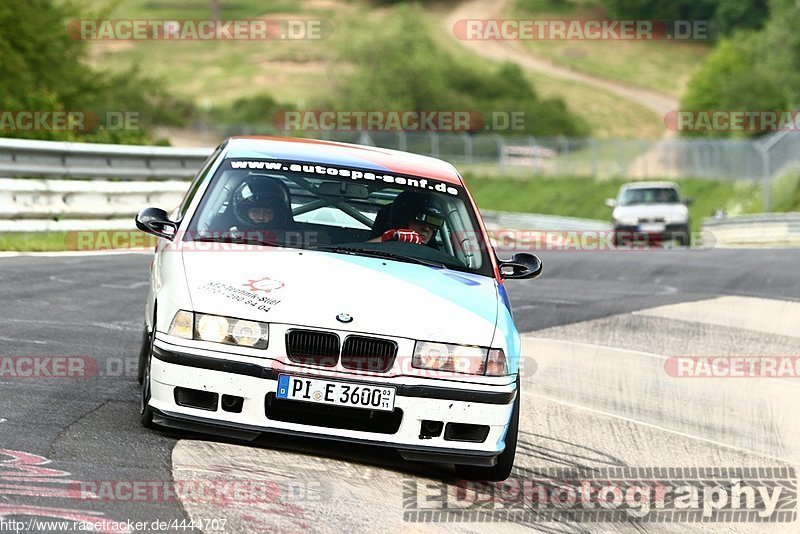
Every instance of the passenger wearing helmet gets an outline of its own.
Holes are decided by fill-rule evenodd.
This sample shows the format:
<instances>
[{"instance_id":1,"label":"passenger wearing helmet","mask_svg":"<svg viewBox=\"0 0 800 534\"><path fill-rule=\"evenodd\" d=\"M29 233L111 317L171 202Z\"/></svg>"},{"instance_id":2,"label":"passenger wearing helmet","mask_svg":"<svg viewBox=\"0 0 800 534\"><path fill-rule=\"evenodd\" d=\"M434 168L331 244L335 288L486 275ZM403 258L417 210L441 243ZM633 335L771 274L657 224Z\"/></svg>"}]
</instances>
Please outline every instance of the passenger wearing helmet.
<instances>
[{"instance_id":1,"label":"passenger wearing helmet","mask_svg":"<svg viewBox=\"0 0 800 534\"><path fill-rule=\"evenodd\" d=\"M414 192L404 192L397 197L392 205L390 213L390 224L391 228L383 233L379 239L383 242L392 240L426 245L430 243L437 231L444 224L444 213L436 204L434 200L429 194Z\"/></svg>"},{"instance_id":2,"label":"passenger wearing helmet","mask_svg":"<svg viewBox=\"0 0 800 534\"><path fill-rule=\"evenodd\" d=\"M290 205L284 187L271 178L248 177L235 191L232 198L232 206L236 224L231 230L246 232L262 232L279 229L285 229L290 220Z\"/></svg>"}]
</instances>

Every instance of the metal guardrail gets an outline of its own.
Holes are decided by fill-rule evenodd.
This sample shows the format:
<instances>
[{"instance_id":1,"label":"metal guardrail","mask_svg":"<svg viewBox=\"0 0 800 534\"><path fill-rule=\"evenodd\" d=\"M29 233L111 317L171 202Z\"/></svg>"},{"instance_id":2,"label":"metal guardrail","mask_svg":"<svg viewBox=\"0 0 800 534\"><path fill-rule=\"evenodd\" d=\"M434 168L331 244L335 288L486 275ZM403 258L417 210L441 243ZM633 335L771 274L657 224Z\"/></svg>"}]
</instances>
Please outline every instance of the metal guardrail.
<instances>
[{"instance_id":1,"label":"metal guardrail","mask_svg":"<svg viewBox=\"0 0 800 534\"><path fill-rule=\"evenodd\" d=\"M133 216L142 206L153 205L168 207L173 207L178 204L188 186L187 181L161 181L157 183L139 182L121 182L69 180L9 179L0 179L0 219L29 219L67 217L87 219Z\"/></svg>"},{"instance_id":2,"label":"metal guardrail","mask_svg":"<svg viewBox=\"0 0 800 534\"><path fill-rule=\"evenodd\" d=\"M608 231L612 229L612 225L608 222L590 219L550 215L504 212L488 210L481 210L481 214L487 229L494 231L505 230L565 231Z\"/></svg>"},{"instance_id":3,"label":"metal guardrail","mask_svg":"<svg viewBox=\"0 0 800 534\"><path fill-rule=\"evenodd\" d=\"M800 246L800 213L765 213L767 214L748 215L732 217L708 218L703 221L702 233L704 241L713 243L717 246L743 247L760 246Z\"/></svg>"},{"instance_id":4,"label":"metal guardrail","mask_svg":"<svg viewBox=\"0 0 800 534\"><path fill-rule=\"evenodd\" d=\"M19 179L0 179L0 231L25 231L133 228L132 217L142 206L155 205L167 208L176 206L188 184L184 180L191 178L213 149L209 148L179 148L0 139L0 176L29 176L59 178L87 178L91 180ZM800 245L800 214L768 214L718 219L712 218L704 221L704 232L711 232L710 241L722 246ZM604 222L561 217L495 212L484 212L487 224L494 229L591 230L606 230L611 227ZM782 146L799 138L792 135L776 135L770 146ZM765 176L775 169L765 169Z\"/></svg>"},{"instance_id":5,"label":"metal guardrail","mask_svg":"<svg viewBox=\"0 0 800 534\"><path fill-rule=\"evenodd\" d=\"M23 176L81 178L115 178L131 180L162 179L184 179L191 178L204 161L212 152L214 148L180 148L42 141L13 139L0 139L0 177Z\"/></svg>"}]
</instances>

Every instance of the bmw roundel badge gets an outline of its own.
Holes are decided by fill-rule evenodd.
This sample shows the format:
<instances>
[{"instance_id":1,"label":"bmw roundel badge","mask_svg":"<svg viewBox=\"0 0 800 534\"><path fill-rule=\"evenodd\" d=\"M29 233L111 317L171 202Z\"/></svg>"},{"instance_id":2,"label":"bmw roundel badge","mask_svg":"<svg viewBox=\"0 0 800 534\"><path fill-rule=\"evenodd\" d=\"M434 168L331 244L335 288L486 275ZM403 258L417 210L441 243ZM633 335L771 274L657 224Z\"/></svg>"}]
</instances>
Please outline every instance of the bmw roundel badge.
<instances>
[{"instance_id":1,"label":"bmw roundel badge","mask_svg":"<svg viewBox=\"0 0 800 534\"><path fill-rule=\"evenodd\" d=\"M336 316L336 319L340 322L344 323L348 323L352 322L353 318L353 317L346 313L341 313Z\"/></svg>"}]
</instances>

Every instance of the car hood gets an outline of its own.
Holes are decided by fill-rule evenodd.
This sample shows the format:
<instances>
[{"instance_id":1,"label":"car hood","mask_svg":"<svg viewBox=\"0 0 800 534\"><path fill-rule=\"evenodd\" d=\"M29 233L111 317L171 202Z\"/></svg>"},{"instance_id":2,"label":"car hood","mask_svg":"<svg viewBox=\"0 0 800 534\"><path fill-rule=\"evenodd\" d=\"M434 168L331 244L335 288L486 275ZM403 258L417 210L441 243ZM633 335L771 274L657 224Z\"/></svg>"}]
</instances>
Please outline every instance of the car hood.
<instances>
[{"instance_id":1,"label":"car hood","mask_svg":"<svg viewBox=\"0 0 800 534\"><path fill-rule=\"evenodd\" d=\"M390 336L487 346L491 343L497 319L499 300L496 281L491 278L457 271L383 259L296 249L231 247L231 250L210 253L183 251L183 260L190 297L195 311L270 322L368 333ZM336 319L341 314L352 316L349 324Z\"/></svg>"},{"instance_id":2,"label":"car hood","mask_svg":"<svg viewBox=\"0 0 800 534\"><path fill-rule=\"evenodd\" d=\"M613 218L628 217L646 218L663 217L669 219L680 219L685 220L688 215L688 209L684 204L645 204L626 206L619 206L614 209Z\"/></svg>"}]
</instances>

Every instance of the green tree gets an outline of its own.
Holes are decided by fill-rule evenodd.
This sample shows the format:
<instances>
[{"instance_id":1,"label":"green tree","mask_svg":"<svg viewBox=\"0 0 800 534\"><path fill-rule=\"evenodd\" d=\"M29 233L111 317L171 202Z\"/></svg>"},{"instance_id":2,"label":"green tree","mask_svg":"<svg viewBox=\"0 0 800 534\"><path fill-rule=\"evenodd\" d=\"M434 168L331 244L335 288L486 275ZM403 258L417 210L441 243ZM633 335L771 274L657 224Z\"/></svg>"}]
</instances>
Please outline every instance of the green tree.
<instances>
[{"instance_id":1,"label":"green tree","mask_svg":"<svg viewBox=\"0 0 800 534\"><path fill-rule=\"evenodd\" d=\"M349 42L342 51L342 60L355 66L351 73L342 73L335 81L335 91L322 107L344 110L477 110L486 114L496 111L524 113L525 132L538 135L561 135L580 136L588 133L588 127L568 111L564 102L558 99L541 100L519 66L511 63L504 63L489 71L457 60L441 48L431 36L431 31L417 7L401 6L396 8L380 33Z\"/></svg>"},{"instance_id":2,"label":"green tree","mask_svg":"<svg viewBox=\"0 0 800 534\"><path fill-rule=\"evenodd\" d=\"M719 43L690 82L683 98L681 108L689 110L750 110L755 111L796 109L800 103L800 74L797 67L800 63L800 37L795 29L800 25L800 7L792 0L772 0L770 7L771 16L763 29L759 31L739 31ZM760 132L719 132L714 135L753 136Z\"/></svg>"},{"instance_id":3,"label":"green tree","mask_svg":"<svg viewBox=\"0 0 800 534\"><path fill-rule=\"evenodd\" d=\"M756 29L761 28L769 15L768 0L674 0L670 1L656 0L602 0L612 16L620 18L640 19L689 20L702 20L711 22L712 35L729 35L737 29Z\"/></svg>"},{"instance_id":4,"label":"green tree","mask_svg":"<svg viewBox=\"0 0 800 534\"><path fill-rule=\"evenodd\" d=\"M23 2L0 2L0 109L14 111L84 111L96 113L101 124L105 121L106 112L138 112L138 127L125 130L104 129L88 133L67 131L3 132L3 135L44 139L76 140L94 142L141 143L150 141L150 129L155 121L177 125L193 112L193 106L188 102L171 96L159 81L141 75L135 66L116 72L98 71L87 66L87 42L73 39L68 32L69 21L80 18L76 5L69 2L53 2L46 0L27 0Z\"/></svg>"}]
</instances>

